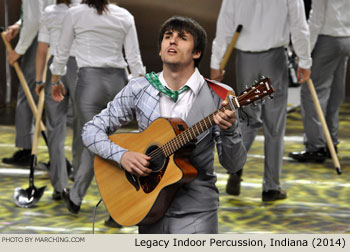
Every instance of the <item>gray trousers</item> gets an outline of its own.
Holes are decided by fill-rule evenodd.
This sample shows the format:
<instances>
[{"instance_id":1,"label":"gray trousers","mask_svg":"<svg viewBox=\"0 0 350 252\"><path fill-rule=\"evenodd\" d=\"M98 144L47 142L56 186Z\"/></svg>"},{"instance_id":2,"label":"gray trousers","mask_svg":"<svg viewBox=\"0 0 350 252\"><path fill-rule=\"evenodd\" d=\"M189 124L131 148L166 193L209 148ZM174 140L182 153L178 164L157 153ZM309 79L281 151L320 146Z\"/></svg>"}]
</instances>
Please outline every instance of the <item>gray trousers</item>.
<instances>
[{"instance_id":1,"label":"gray trousers","mask_svg":"<svg viewBox=\"0 0 350 252\"><path fill-rule=\"evenodd\" d=\"M241 122L243 141L247 151L249 150L259 129L262 125L265 139L264 146L265 159L264 164L263 191L280 189L280 177L282 166L282 162L284 147L284 137L286 121L286 113L288 89L287 57L284 48L281 47L258 53L250 53L237 50L236 61L236 81L238 94L245 90L245 85L251 86L255 80L259 80L260 76L263 75L270 78L272 85L275 90L274 99L266 99L264 104L259 103L256 107L251 105L244 108L244 110L247 114L249 119L249 125L247 125L247 119Z\"/></svg>"},{"instance_id":2,"label":"gray trousers","mask_svg":"<svg viewBox=\"0 0 350 252\"><path fill-rule=\"evenodd\" d=\"M18 88L15 120L16 134L16 138L15 143L17 147L27 149L31 149L34 130L34 119L32 111L30 107L23 89L21 84ZM21 64L21 69L26 80L29 88L36 104L37 100L37 96L35 92L35 66L37 46L37 37L35 37L31 45L27 50L25 54L21 57L20 66Z\"/></svg>"},{"instance_id":3,"label":"gray trousers","mask_svg":"<svg viewBox=\"0 0 350 252\"><path fill-rule=\"evenodd\" d=\"M350 53L350 37L334 37L319 35L318 39L312 54L313 62L311 70L311 75L320 104L323 111L332 140L335 145L339 143L338 136L338 123L339 109L345 98L345 83L347 63ZM311 151L326 146L324 135L310 92L306 83L301 90L301 107L304 130L304 140L307 150Z\"/></svg>"},{"instance_id":4,"label":"gray trousers","mask_svg":"<svg viewBox=\"0 0 350 252\"><path fill-rule=\"evenodd\" d=\"M142 234L218 234L218 216L217 209L213 211L196 213L191 213L182 215L170 216L164 216L157 222L153 224L149 225L139 226L139 233Z\"/></svg>"},{"instance_id":5,"label":"gray trousers","mask_svg":"<svg viewBox=\"0 0 350 252\"><path fill-rule=\"evenodd\" d=\"M51 84L50 85L51 76L51 72L48 67L45 89L45 107L46 125L48 133L48 145L50 157L50 179L53 186L56 191L62 192L62 190L68 186L68 178L65 157L65 142L66 132L67 116L70 99L73 107L73 141L72 145L73 159L73 166L79 162L83 146L80 135L81 131L76 110L75 93L76 86L77 68L75 57L70 57L67 63L67 71L66 75L62 76L61 80L64 85L66 92L65 98L61 102L57 102L52 99ZM48 63L49 66L53 60L52 56Z\"/></svg>"},{"instance_id":6,"label":"gray trousers","mask_svg":"<svg viewBox=\"0 0 350 252\"><path fill-rule=\"evenodd\" d=\"M88 67L79 69L78 74L78 80L75 94L78 112L79 120L81 128L97 114L106 107L108 102L112 100L115 96L127 83L127 77L125 69L111 68L96 68ZM78 170L74 178L75 180L70 191L70 197L73 203L77 205L80 205L90 185L94 175L93 162L94 154L90 152L87 148L84 148L82 153Z\"/></svg>"}]
</instances>

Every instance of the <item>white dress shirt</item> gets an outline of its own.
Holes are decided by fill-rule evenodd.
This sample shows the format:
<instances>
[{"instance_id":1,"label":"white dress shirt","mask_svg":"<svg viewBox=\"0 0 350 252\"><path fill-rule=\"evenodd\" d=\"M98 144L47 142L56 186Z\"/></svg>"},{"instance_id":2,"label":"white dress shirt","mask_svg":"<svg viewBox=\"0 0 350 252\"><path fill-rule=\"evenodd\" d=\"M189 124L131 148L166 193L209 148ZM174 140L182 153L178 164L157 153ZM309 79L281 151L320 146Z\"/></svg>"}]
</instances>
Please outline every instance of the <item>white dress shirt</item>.
<instances>
[{"instance_id":1,"label":"white dress shirt","mask_svg":"<svg viewBox=\"0 0 350 252\"><path fill-rule=\"evenodd\" d=\"M184 85L188 85L189 89L179 95L176 103L168 96L164 93L160 93L160 113L162 117L171 118L180 118L183 120L185 120L196 97L198 93L205 81L203 77L199 72L197 68L195 68L195 71ZM160 72L159 79L162 84L170 89L163 76L163 72Z\"/></svg>"},{"instance_id":2,"label":"white dress shirt","mask_svg":"<svg viewBox=\"0 0 350 252\"><path fill-rule=\"evenodd\" d=\"M65 67L73 41L73 39L76 43L76 57L78 68L87 67L118 68L125 68L128 64L133 78L146 73L141 60L136 29L133 16L125 9L112 4L108 4L108 12L103 12L103 15L98 15L96 9L90 7L86 4L80 4L69 9L63 21L61 33L57 46L53 63L50 67L53 74L60 75L65 75ZM124 47L127 64L124 59L122 49Z\"/></svg>"},{"instance_id":3,"label":"white dress shirt","mask_svg":"<svg viewBox=\"0 0 350 252\"><path fill-rule=\"evenodd\" d=\"M326 35L336 37L350 37L350 0L317 0L312 2L312 8L310 12L309 22L310 34L310 41L311 49L313 49L316 43L318 35Z\"/></svg>"},{"instance_id":4,"label":"white dress shirt","mask_svg":"<svg viewBox=\"0 0 350 252\"><path fill-rule=\"evenodd\" d=\"M310 68L312 62L310 54L309 31L305 16L304 4L302 0L223 0L217 22L216 36L213 42L211 61L211 68L215 69L219 69L220 64L227 47L231 41L236 29L239 24L244 26L239 36L235 47L240 50L248 52L261 52L288 45L290 40L290 33L292 37L293 46L299 59L299 66L303 68Z\"/></svg>"},{"instance_id":5,"label":"white dress shirt","mask_svg":"<svg viewBox=\"0 0 350 252\"><path fill-rule=\"evenodd\" d=\"M38 32L39 31L41 15L45 7L52 4L56 2L55 0L22 0L22 15L23 20L19 20L16 24L22 25L19 36L18 42L14 50L19 54L23 55L32 43Z\"/></svg>"},{"instance_id":6,"label":"white dress shirt","mask_svg":"<svg viewBox=\"0 0 350 252\"><path fill-rule=\"evenodd\" d=\"M46 43L50 45L50 54L53 56L56 50L56 45L58 40L60 36L60 31L62 26L62 22L65 15L69 7L66 4L62 3L57 5L56 4L47 6L44 11L41 18L40 28L38 37L38 41ZM75 47L74 42L69 55L74 56L74 51ZM71 7L76 5L79 3L74 3L69 6Z\"/></svg>"}]
</instances>

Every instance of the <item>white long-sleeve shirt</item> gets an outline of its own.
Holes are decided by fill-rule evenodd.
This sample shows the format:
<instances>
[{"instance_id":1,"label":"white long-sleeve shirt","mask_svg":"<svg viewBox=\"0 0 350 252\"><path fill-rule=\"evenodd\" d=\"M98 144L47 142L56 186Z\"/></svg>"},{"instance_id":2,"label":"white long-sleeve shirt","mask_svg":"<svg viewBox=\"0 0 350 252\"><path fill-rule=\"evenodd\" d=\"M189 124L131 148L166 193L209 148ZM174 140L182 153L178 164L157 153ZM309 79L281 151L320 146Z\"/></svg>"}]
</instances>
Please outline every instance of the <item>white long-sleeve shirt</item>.
<instances>
[{"instance_id":1,"label":"white long-sleeve shirt","mask_svg":"<svg viewBox=\"0 0 350 252\"><path fill-rule=\"evenodd\" d=\"M22 12L23 24L20 19L17 23L22 25L19 36L18 42L14 50L19 54L23 55L32 43L34 39L38 33L40 25L41 14L46 6L53 4L57 1L54 0L22 0Z\"/></svg>"},{"instance_id":2,"label":"white long-sleeve shirt","mask_svg":"<svg viewBox=\"0 0 350 252\"><path fill-rule=\"evenodd\" d=\"M62 3L57 5L56 4L47 6L44 11L41 18L40 28L38 37L38 41L46 43L50 45L50 54L53 56L56 50L56 45L60 36L60 33L62 26L63 19L69 7L66 4ZM75 47L73 43L70 54L71 56L75 56ZM71 4L70 6L75 6L80 2L76 2Z\"/></svg>"},{"instance_id":3,"label":"white long-sleeve shirt","mask_svg":"<svg viewBox=\"0 0 350 252\"><path fill-rule=\"evenodd\" d=\"M292 41L294 49L299 59L299 66L303 68L310 68L312 62L310 54L309 33L305 15L304 4L302 0L223 0L217 22L216 36L212 45L211 68L215 69L219 69L220 63L225 53L227 47L231 41L236 29L239 24L244 25L235 46L237 49L248 52L262 52L270 49L288 45L290 40L290 33L292 36Z\"/></svg>"},{"instance_id":4,"label":"white long-sleeve shirt","mask_svg":"<svg viewBox=\"0 0 350 252\"><path fill-rule=\"evenodd\" d=\"M317 0L312 2L312 8L310 12L309 22L310 34L310 41L311 49L313 49L316 43L318 35L326 35L334 37L350 37L350 0Z\"/></svg>"},{"instance_id":5,"label":"white long-sleeve shirt","mask_svg":"<svg viewBox=\"0 0 350 252\"><path fill-rule=\"evenodd\" d=\"M145 74L145 71L141 59L136 30L133 16L125 9L112 4L108 4L108 12L103 12L103 15L98 15L96 9L92 8L85 4L81 4L69 9L63 21L61 33L57 46L53 63L50 67L53 74L60 75L64 75L66 62L69 56L69 51L74 40L76 44L76 57L78 68L87 67L104 67L125 68L128 64L133 78ZM124 47L127 64L124 59L122 49Z\"/></svg>"}]
</instances>

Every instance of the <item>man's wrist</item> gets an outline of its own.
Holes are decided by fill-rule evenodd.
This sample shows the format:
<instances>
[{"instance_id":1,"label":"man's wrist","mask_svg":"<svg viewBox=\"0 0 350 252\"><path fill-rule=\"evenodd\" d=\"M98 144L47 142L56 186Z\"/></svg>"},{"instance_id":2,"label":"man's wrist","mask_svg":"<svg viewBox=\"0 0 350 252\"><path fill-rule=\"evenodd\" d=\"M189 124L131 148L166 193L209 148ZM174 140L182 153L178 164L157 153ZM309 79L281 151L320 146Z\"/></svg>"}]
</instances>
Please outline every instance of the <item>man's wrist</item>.
<instances>
[{"instance_id":1,"label":"man's wrist","mask_svg":"<svg viewBox=\"0 0 350 252\"><path fill-rule=\"evenodd\" d=\"M36 86L37 85L39 85L43 84L43 81L42 80L38 81L35 81Z\"/></svg>"},{"instance_id":2,"label":"man's wrist","mask_svg":"<svg viewBox=\"0 0 350 252\"><path fill-rule=\"evenodd\" d=\"M58 86L61 81L61 80L56 81L58 82L51 82L51 85L54 87Z\"/></svg>"}]
</instances>

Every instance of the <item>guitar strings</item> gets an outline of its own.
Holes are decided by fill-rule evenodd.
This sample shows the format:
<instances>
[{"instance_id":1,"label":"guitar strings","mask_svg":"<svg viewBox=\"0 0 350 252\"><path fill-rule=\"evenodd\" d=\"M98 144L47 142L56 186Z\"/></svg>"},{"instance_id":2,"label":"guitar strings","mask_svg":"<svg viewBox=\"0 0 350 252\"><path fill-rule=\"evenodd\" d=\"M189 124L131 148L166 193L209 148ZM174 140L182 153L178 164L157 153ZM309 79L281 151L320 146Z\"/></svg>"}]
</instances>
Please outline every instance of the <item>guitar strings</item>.
<instances>
[{"instance_id":1,"label":"guitar strings","mask_svg":"<svg viewBox=\"0 0 350 252\"><path fill-rule=\"evenodd\" d=\"M205 118L196 124L189 128L188 128L177 136L151 152L147 155L153 158L157 158L163 155L166 157L170 156L172 154L194 138L195 137L190 135L192 130L195 135L196 131L195 133L196 130L198 135L199 134L209 128L213 125L213 116L220 111L222 111L222 112L226 109L230 108L228 103L227 104ZM208 121L208 125L207 126L206 120ZM186 140L187 137L187 142Z\"/></svg>"}]
</instances>

